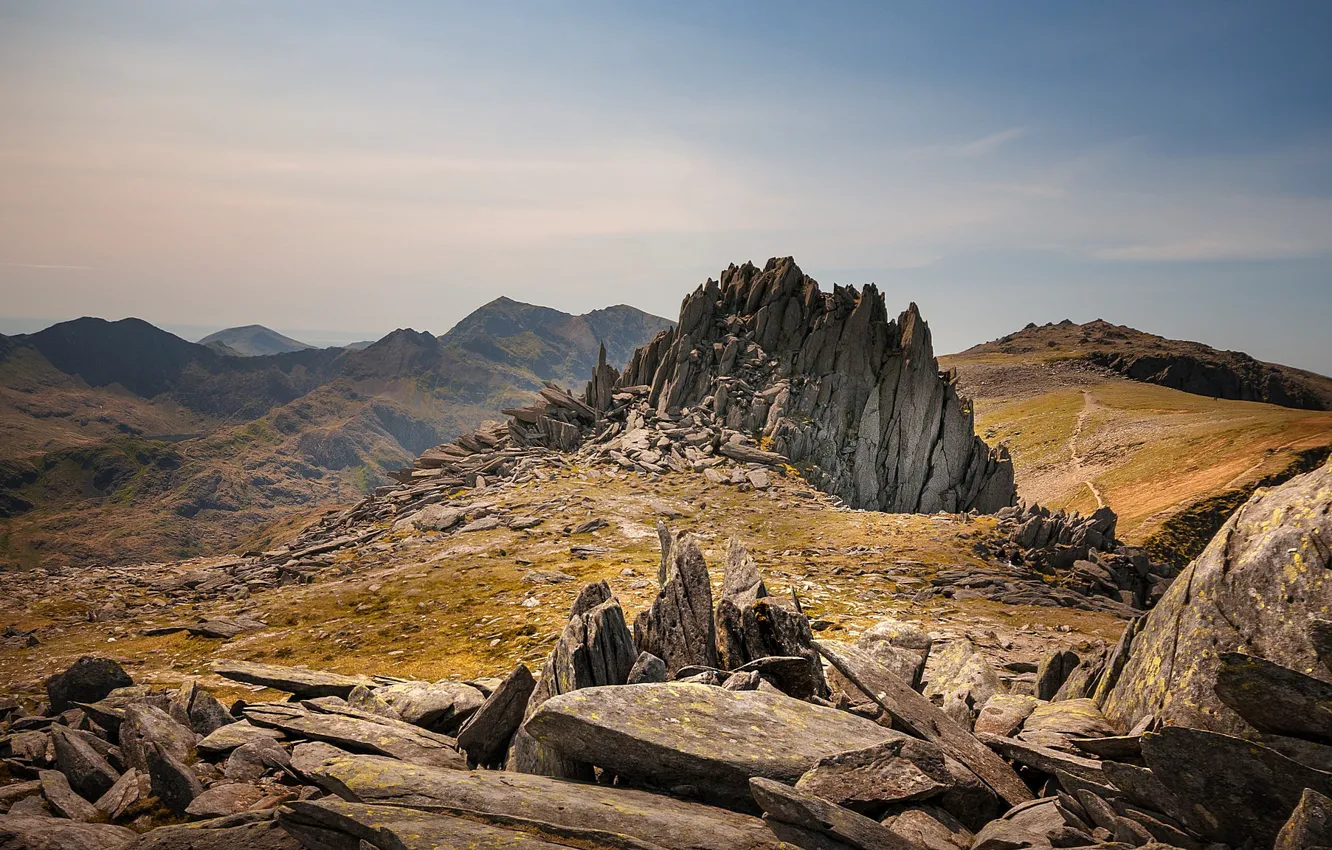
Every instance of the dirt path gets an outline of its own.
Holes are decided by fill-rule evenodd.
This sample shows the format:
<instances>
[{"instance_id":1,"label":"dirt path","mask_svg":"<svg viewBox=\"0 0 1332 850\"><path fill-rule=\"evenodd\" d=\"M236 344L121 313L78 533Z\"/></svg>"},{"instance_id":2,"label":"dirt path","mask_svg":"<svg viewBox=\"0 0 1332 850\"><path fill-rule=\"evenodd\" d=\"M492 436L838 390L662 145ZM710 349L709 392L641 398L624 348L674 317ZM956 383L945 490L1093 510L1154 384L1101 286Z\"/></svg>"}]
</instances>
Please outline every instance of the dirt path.
<instances>
[{"instance_id":1,"label":"dirt path","mask_svg":"<svg viewBox=\"0 0 1332 850\"><path fill-rule=\"evenodd\" d=\"M1078 452L1077 444L1082 432L1084 424L1095 404L1089 391L1083 389L1082 393L1084 402L1083 410L1078 414L1076 424L1068 444L1073 468L1076 474L1080 477L1084 474L1082 468L1082 459ZM1083 482L1087 485L1094 497L1098 508L1106 506L1102 496L1092 481L1088 478L1083 478Z\"/></svg>"}]
</instances>

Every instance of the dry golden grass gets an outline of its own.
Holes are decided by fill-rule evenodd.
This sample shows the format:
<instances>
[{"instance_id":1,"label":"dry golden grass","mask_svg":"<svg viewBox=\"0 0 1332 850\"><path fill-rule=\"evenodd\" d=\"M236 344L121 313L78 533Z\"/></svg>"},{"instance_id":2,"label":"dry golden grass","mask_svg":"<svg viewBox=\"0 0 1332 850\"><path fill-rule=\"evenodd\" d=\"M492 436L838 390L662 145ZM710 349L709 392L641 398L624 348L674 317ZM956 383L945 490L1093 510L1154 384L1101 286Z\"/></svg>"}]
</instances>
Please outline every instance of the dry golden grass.
<instances>
[{"instance_id":1,"label":"dry golden grass","mask_svg":"<svg viewBox=\"0 0 1332 850\"><path fill-rule=\"evenodd\" d=\"M984 564L973 547L993 534L994 520L834 510L802 482L785 481L776 493L743 493L692 474L614 479L574 471L547 482L481 497L515 513L547 516L546 522L531 531L494 530L463 535L395 532L341 563L350 573L266 592L247 602L168 606L150 617L108 623L77 621L97 600L67 598L57 587L44 605L21 611L0 601L0 623L45 627L46 638L39 648L0 651L0 690L31 690L42 677L69 664L77 655L95 652L125 660L136 680L168 684L198 676L223 696L273 697L211 676L210 660L236 658L353 673L392 675L434 680L503 674L519 661L537 666L564 625L573 598L585 582L607 579L631 618L654 598L659 557L653 525L662 512L683 513L671 526L700 535L718 592L727 539L734 534L749 546L772 593L797 592L807 614L827 621L826 637L846 636L886 616L921 621L927 628L969 631L984 643L987 631L1013 636L1021 626L1042 631L1068 625L1077 639L1115 639L1123 623L1110 616L1050 608L1017 608L974 600L913 603L910 598L941 568ZM266 620L269 628L225 642L185 636L144 637L142 629L246 608ZM599 515L612 525L591 535L566 536L563 529ZM531 584L523 579L532 570L565 572L576 580L559 584ZM994 644L997 659L1013 654L1033 661L1038 651L1019 638L1006 649ZM580 560L569 553L573 544L606 547L607 553Z\"/></svg>"}]
</instances>

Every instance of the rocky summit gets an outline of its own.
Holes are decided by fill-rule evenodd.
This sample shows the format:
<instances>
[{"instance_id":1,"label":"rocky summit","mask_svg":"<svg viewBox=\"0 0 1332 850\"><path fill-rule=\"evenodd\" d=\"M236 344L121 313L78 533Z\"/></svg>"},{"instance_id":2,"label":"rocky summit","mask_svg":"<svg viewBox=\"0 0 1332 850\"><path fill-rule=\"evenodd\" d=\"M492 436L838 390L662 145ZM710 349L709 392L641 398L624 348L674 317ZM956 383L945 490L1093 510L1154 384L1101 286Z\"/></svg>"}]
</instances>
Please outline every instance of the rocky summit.
<instances>
[{"instance_id":1,"label":"rocky summit","mask_svg":"<svg viewBox=\"0 0 1332 850\"><path fill-rule=\"evenodd\" d=\"M789 259L730 269L686 298L678 325L637 350L622 374L602 354L581 394L549 384L507 416L428 451L363 500L308 525L282 546L182 564L9 576L0 671L16 671L0 700L0 848L119 850L426 850L430 848L582 848L586 850L1310 850L1332 847L1332 462L1252 494L1193 563L1178 569L1121 540L1119 516L1106 505L1085 513L1014 503L1012 465L972 434L971 412L931 354L928 331L914 308L891 321L875 289L821 291Z\"/></svg>"}]
</instances>

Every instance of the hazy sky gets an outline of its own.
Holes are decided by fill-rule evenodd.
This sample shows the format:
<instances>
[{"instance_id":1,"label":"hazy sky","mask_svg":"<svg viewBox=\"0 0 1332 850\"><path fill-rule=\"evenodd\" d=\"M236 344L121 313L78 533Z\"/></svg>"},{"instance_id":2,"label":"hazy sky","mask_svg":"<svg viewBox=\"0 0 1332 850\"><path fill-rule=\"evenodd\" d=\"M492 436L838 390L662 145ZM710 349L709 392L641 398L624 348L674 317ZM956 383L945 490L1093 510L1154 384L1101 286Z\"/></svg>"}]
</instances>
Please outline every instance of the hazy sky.
<instances>
[{"instance_id":1,"label":"hazy sky","mask_svg":"<svg viewBox=\"0 0 1332 850\"><path fill-rule=\"evenodd\" d=\"M1106 319L1332 373L1332 4L1324 2L777 2L441 2L0 0L0 314L12 317L139 316L166 326L247 324L374 336L403 325L439 332L499 294L577 312L621 302L673 317L684 294L729 263L789 254L824 284L878 282L895 310L917 300L943 352L995 337L1033 321Z\"/></svg>"}]
</instances>

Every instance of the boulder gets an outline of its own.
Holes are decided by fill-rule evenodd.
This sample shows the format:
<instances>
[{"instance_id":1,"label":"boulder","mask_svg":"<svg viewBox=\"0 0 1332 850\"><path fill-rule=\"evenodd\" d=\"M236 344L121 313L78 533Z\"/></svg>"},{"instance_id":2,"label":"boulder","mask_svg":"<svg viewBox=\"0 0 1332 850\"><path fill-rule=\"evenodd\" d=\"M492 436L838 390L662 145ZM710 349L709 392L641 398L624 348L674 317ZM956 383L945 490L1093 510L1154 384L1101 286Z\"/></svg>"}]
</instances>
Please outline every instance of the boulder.
<instances>
[{"instance_id":1,"label":"boulder","mask_svg":"<svg viewBox=\"0 0 1332 850\"><path fill-rule=\"evenodd\" d=\"M53 726L51 734L57 769L66 776L72 788L84 798L95 800L110 790L121 776L94 747L80 736L60 726Z\"/></svg>"},{"instance_id":2,"label":"boulder","mask_svg":"<svg viewBox=\"0 0 1332 850\"><path fill-rule=\"evenodd\" d=\"M1252 838L1262 846L1270 846L1308 788L1325 796L1332 795L1332 774L1306 767L1266 747L1241 738L1203 730L1167 726L1157 733L1142 736L1143 755L1154 776L1189 809L1191 821L1208 826L1207 838L1237 846Z\"/></svg>"},{"instance_id":3,"label":"boulder","mask_svg":"<svg viewBox=\"0 0 1332 850\"><path fill-rule=\"evenodd\" d=\"M951 814L936 807L912 807L884 819L881 823L903 838L913 842L928 850L968 850L974 838L973 832Z\"/></svg>"},{"instance_id":4,"label":"boulder","mask_svg":"<svg viewBox=\"0 0 1332 850\"><path fill-rule=\"evenodd\" d=\"M519 664L490 694L475 713L463 724L457 738L459 748L467 753L470 762L487 766L494 766L502 763L511 741L522 721L526 706L537 684L525 665Z\"/></svg>"},{"instance_id":5,"label":"boulder","mask_svg":"<svg viewBox=\"0 0 1332 850\"><path fill-rule=\"evenodd\" d=\"M48 804L61 816L78 822L92 822L100 819L100 814L94 805L75 792L64 775L58 771L50 770L43 770L38 772L43 794Z\"/></svg>"},{"instance_id":6,"label":"boulder","mask_svg":"<svg viewBox=\"0 0 1332 850\"><path fill-rule=\"evenodd\" d=\"M528 700L524 714L525 722L551 697L589 687L620 685L625 682L637 656L632 637L625 622L622 610L605 581L585 586L572 606L570 619L543 666L541 675ZM591 779L591 769L578 759L543 746L520 726L511 744L507 765L508 770L568 778Z\"/></svg>"},{"instance_id":7,"label":"boulder","mask_svg":"<svg viewBox=\"0 0 1332 850\"><path fill-rule=\"evenodd\" d=\"M938 796L955 785L946 765L946 757L938 747L925 741L911 738L898 738L867 748L824 757L803 774L795 785L797 789L820 797L842 806L872 817L882 816L891 804L921 800Z\"/></svg>"},{"instance_id":8,"label":"boulder","mask_svg":"<svg viewBox=\"0 0 1332 850\"><path fill-rule=\"evenodd\" d=\"M1332 847L1332 798L1307 788L1302 795L1299 804L1278 833L1273 850L1327 850Z\"/></svg>"},{"instance_id":9,"label":"boulder","mask_svg":"<svg viewBox=\"0 0 1332 850\"><path fill-rule=\"evenodd\" d=\"M332 848L352 850L358 847L388 847L397 850L438 850L442 848L507 848L518 850L566 850L570 845L557 840L548 841L524 832L443 814L431 813L392 806L372 806L335 800L291 801L277 815L279 825L307 848ZM611 844L587 842L584 846L594 850L611 850Z\"/></svg>"},{"instance_id":10,"label":"boulder","mask_svg":"<svg viewBox=\"0 0 1332 850\"><path fill-rule=\"evenodd\" d=\"M914 689L919 689L933 641L927 632L914 623L885 619L873 625L857 638L856 645L865 650L886 669L903 679Z\"/></svg>"},{"instance_id":11,"label":"boulder","mask_svg":"<svg viewBox=\"0 0 1332 850\"><path fill-rule=\"evenodd\" d=\"M767 850L777 843L759 819L727 810L627 788L578 783L535 775L483 771L453 771L416 765L380 757L328 754L319 762L302 757L303 773L313 782L347 801L468 812L474 817L523 820L534 824L625 835L659 846L693 850Z\"/></svg>"},{"instance_id":12,"label":"boulder","mask_svg":"<svg viewBox=\"0 0 1332 850\"><path fill-rule=\"evenodd\" d=\"M1017 737L1026 742L1062 750L1075 751L1072 739L1103 738L1117 735L1118 731L1106 720L1093 699L1076 699L1037 705L1024 723L1021 732Z\"/></svg>"},{"instance_id":13,"label":"boulder","mask_svg":"<svg viewBox=\"0 0 1332 850\"><path fill-rule=\"evenodd\" d=\"M233 661L220 661L213 664L215 672L223 677L248 684L259 685L290 693L299 698L314 698L328 696L335 696L345 699L357 685L372 686L373 682L366 678L278 665Z\"/></svg>"},{"instance_id":14,"label":"boulder","mask_svg":"<svg viewBox=\"0 0 1332 850\"><path fill-rule=\"evenodd\" d=\"M639 614L634 624L634 643L639 651L652 653L666 662L668 675L672 675L682 667L693 665L716 667L718 663L711 586L707 567L697 537L686 534L675 541L671 549L672 562L668 578L649 608Z\"/></svg>"},{"instance_id":15,"label":"boulder","mask_svg":"<svg viewBox=\"0 0 1332 850\"><path fill-rule=\"evenodd\" d=\"M171 717L181 724L201 735L207 735L226 725L233 723L237 720L208 692L197 687L193 680L184 683L174 697L168 710Z\"/></svg>"},{"instance_id":16,"label":"boulder","mask_svg":"<svg viewBox=\"0 0 1332 850\"><path fill-rule=\"evenodd\" d=\"M396 720L404 719L399 712L377 695L375 691L363 685L359 685L351 690L346 700L348 705L357 710Z\"/></svg>"},{"instance_id":17,"label":"boulder","mask_svg":"<svg viewBox=\"0 0 1332 850\"><path fill-rule=\"evenodd\" d=\"M147 773L150 747L154 744L160 745L178 761L188 761L195 745L196 737L193 731L176 722L164 711L153 706L136 704L125 708L125 718L120 727L119 741L125 765Z\"/></svg>"},{"instance_id":18,"label":"boulder","mask_svg":"<svg viewBox=\"0 0 1332 850\"><path fill-rule=\"evenodd\" d=\"M762 691L731 692L720 688L677 682L579 690L548 700L527 723L528 732L541 741L571 756L591 757L597 765L616 774L669 787L689 785L707 802L744 809L753 807L746 781L755 775L792 783L825 756L871 746L901 736L861 717Z\"/></svg>"},{"instance_id":19,"label":"boulder","mask_svg":"<svg viewBox=\"0 0 1332 850\"><path fill-rule=\"evenodd\" d=\"M256 725L278 729L291 736L327 742L347 750L389 756L419 763L465 769L467 760L456 749L454 740L399 721L393 721L373 715L355 716L316 712L304 707L287 704L257 704L245 708L246 718Z\"/></svg>"},{"instance_id":20,"label":"boulder","mask_svg":"<svg viewBox=\"0 0 1332 850\"><path fill-rule=\"evenodd\" d=\"M976 714L990 697L1006 690L995 671L977 647L966 638L959 638L931 651L927 680L923 689L924 695L941 708L951 718L968 729L972 728Z\"/></svg>"},{"instance_id":21,"label":"boulder","mask_svg":"<svg viewBox=\"0 0 1332 850\"><path fill-rule=\"evenodd\" d=\"M229 825L235 818L219 818L201 823L161 827L143 835L130 850L309 850L271 818Z\"/></svg>"},{"instance_id":22,"label":"boulder","mask_svg":"<svg viewBox=\"0 0 1332 850\"><path fill-rule=\"evenodd\" d=\"M198 794L188 805L185 810L186 814L194 817L209 818L225 816L248 810L266 796L265 790L253 784L232 782L215 786Z\"/></svg>"},{"instance_id":23,"label":"boulder","mask_svg":"<svg viewBox=\"0 0 1332 850\"><path fill-rule=\"evenodd\" d=\"M978 713L974 727L975 734L991 734L1007 737L1015 736L1031 714L1043 701L1031 696L1012 694L997 694L989 698Z\"/></svg>"},{"instance_id":24,"label":"boulder","mask_svg":"<svg viewBox=\"0 0 1332 850\"><path fill-rule=\"evenodd\" d=\"M215 755L225 753L249 742L261 739L277 740L286 737L280 730L255 726L247 721L239 720L238 722L221 727L198 742L196 746L199 752Z\"/></svg>"},{"instance_id":25,"label":"boulder","mask_svg":"<svg viewBox=\"0 0 1332 850\"><path fill-rule=\"evenodd\" d=\"M232 751L224 765L224 776L229 780L235 782L255 782L272 770L290 766L290 758L285 748L275 740L260 738L243 745Z\"/></svg>"},{"instance_id":26,"label":"boulder","mask_svg":"<svg viewBox=\"0 0 1332 850\"><path fill-rule=\"evenodd\" d=\"M1063 647L1052 651L1041 659L1036 672L1035 695L1038 699L1049 701L1053 699L1065 682L1082 661L1074 651Z\"/></svg>"},{"instance_id":27,"label":"boulder","mask_svg":"<svg viewBox=\"0 0 1332 850\"><path fill-rule=\"evenodd\" d=\"M129 768L106 793L95 801L94 806L110 820L117 820L142 799L143 795L140 780L140 773L134 768Z\"/></svg>"},{"instance_id":28,"label":"boulder","mask_svg":"<svg viewBox=\"0 0 1332 850\"><path fill-rule=\"evenodd\" d=\"M921 850L919 846L873 820L814 795L770 779L756 777L750 780L751 793L778 835L782 835L779 824L787 824L825 836L856 850Z\"/></svg>"},{"instance_id":29,"label":"boulder","mask_svg":"<svg viewBox=\"0 0 1332 850\"><path fill-rule=\"evenodd\" d=\"M1032 794L1012 768L977 740L970 732L953 721L936 706L857 647L828 641L815 641L815 647L856 689L871 699L887 712L893 723L936 745L971 771L1004 800L1013 805L1032 799Z\"/></svg>"},{"instance_id":30,"label":"boulder","mask_svg":"<svg viewBox=\"0 0 1332 850\"><path fill-rule=\"evenodd\" d=\"M1216 694L1220 700L1253 727L1261 732L1299 737L1325 744L1332 744L1332 684L1262 659L1238 653L1223 653L1217 673Z\"/></svg>"},{"instance_id":31,"label":"boulder","mask_svg":"<svg viewBox=\"0 0 1332 850\"><path fill-rule=\"evenodd\" d=\"M375 694L398 713L402 720L442 734L452 734L481 706L485 696L476 688L463 683L446 681L437 683L417 682L401 683L376 689Z\"/></svg>"},{"instance_id":32,"label":"boulder","mask_svg":"<svg viewBox=\"0 0 1332 850\"><path fill-rule=\"evenodd\" d=\"M0 850L123 850L136 840L136 834L127 828L105 824L83 823L47 817L30 817L9 815L0 817Z\"/></svg>"},{"instance_id":33,"label":"boulder","mask_svg":"<svg viewBox=\"0 0 1332 850\"><path fill-rule=\"evenodd\" d=\"M1122 671L1105 691L1102 709L1111 722L1128 729L1148 713L1167 723L1235 735L1249 734L1254 729L1218 696L1215 689L1224 653L1241 652L1301 672L1325 682L1332 682L1332 671L1321 663L1311 632L1316 618L1326 615L1327 600L1332 596L1332 548L1321 541L1332 540L1332 461L1318 470L1296 477L1274 489L1257 491L1224 525L1203 553L1175 580L1132 641Z\"/></svg>"},{"instance_id":34,"label":"boulder","mask_svg":"<svg viewBox=\"0 0 1332 850\"><path fill-rule=\"evenodd\" d=\"M992 821L977 833L971 846L973 850L1020 850L1024 848L1085 847L1092 845L1095 840L1089 835L1090 827L1066 809L1055 798L1044 798L1015 807L999 819Z\"/></svg>"},{"instance_id":35,"label":"boulder","mask_svg":"<svg viewBox=\"0 0 1332 850\"><path fill-rule=\"evenodd\" d=\"M45 685L52 714L58 714L74 707L76 702L91 703L101 700L118 688L133 686L134 682L118 663L109 659L84 656L64 671L47 678Z\"/></svg>"},{"instance_id":36,"label":"boulder","mask_svg":"<svg viewBox=\"0 0 1332 850\"><path fill-rule=\"evenodd\" d=\"M637 658L626 679L626 684L633 684L656 683L668 681L667 669L664 661L648 652L641 652Z\"/></svg>"},{"instance_id":37,"label":"boulder","mask_svg":"<svg viewBox=\"0 0 1332 850\"><path fill-rule=\"evenodd\" d=\"M177 816L183 816L192 800L204 791L203 786L193 772L166 747L158 743L149 743L147 749L147 771L150 778L152 795L158 798L167 809Z\"/></svg>"}]
</instances>

